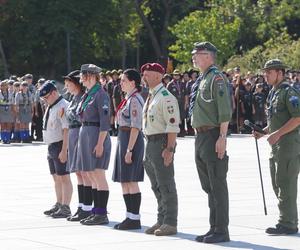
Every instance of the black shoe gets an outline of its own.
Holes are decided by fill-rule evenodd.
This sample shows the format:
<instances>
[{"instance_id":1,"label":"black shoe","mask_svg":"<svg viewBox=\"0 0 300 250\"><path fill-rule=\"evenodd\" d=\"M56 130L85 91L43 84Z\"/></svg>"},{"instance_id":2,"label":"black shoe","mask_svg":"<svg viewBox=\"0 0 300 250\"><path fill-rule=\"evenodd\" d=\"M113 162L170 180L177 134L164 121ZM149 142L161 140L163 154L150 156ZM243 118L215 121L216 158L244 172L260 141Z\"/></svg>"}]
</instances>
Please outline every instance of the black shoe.
<instances>
[{"instance_id":1,"label":"black shoe","mask_svg":"<svg viewBox=\"0 0 300 250\"><path fill-rule=\"evenodd\" d=\"M89 217L90 215L91 217L91 211L86 211L80 210L82 211L78 212L79 213L72 216L67 219L69 221L80 221L85 219Z\"/></svg>"},{"instance_id":2,"label":"black shoe","mask_svg":"<svg viewBox=\"0 0 300 250\"><path fill-rule=\"evenodd\" d=\"M58 211L61 205L60 203L56 203L51 209L44 211L44 214L48 216L49 216L54 213Z\"/></svg>"},{"instance_id":3,"label":"black shoe","mask_svg":"<svg viewBox=\"0 0 300 250\"><path fill-rule=\"evenodd\" d=\"M277 235L279 235L294 234L298 233L298 228L289 228L279 224L277 224L276 227L271 227L267 228L265 232L268 234Z\"/></svg>"},{"instance_id":4,"label":"black shoe","mask_svg":"<svg viewBox=\"0 0 300 250\"><path fill-rule=\"evenodd\" d=\"M75 214L68 217L67 218L68 221L73 217L79 216L78 215L82 210L81 206L80 208L79 206Z\"/></svg>"},{"instance_id":5,"label":"black shoe","mask_svg":"<svg viewBox=\"0 0 300 250\"><path fill-rule=\"evenodd\" d=\"M210 229L206 234L197 236L195 239L197 242L203 242L204 238L214 233L214 228L210 228Z\"/></svg>"},{"instance_id":6,"label":"black shoe","mask_svg":"<svg viewBox=\"0 0 300 250\"><path fill-rule=\"evenodd\" d=\"M109 223L109 222L108 218L106 214L104 215L95 214L92 218L88 219L85 219L85 220L81 222L81 224L86 225L104 225Z\"/></svg>"},{"instance_id":7,"label":"black shoe","mask_svg":"<svg viewBox=\"0 0 300 250\"><path fill-rule=\"evenodd\" d=\"M84 221L92 219L95 215L94 213L89 213L91 214L87 217L81 220L80 221L81 225L82 223L83 225Z\"/></svg>"},{"instance_id":8,"label":"black shoe","mask_svg":"<svg viewBox=\"0 0 300 250\"><path fill-rule=\"evenodd\" d=\"M42 142L43 140L42 136L41 138L36 138L35 142L36 141Z\"/></svg>"},{"instance_id":9,"label":"black shoe","mask_svg":"<svg viewBox=\"0 0 300 250\"><path fill-rule=\"evenodd\" d=\"M208 236L204 237L203 242L206 243L215 243L226 242L230 241L229 234L227 233L218 233L214 232L214 233Z\"/></svg>"},{"instance_id":10,"label":"black shoe","mask_svg":"<svg viewBox=\"0 0 300 250\"><path fill-rule=\"evenodd\" d=\"M132 230L141 229L141 225L140 220L134 220L127 218L122 222L120 223L115 225L114 228L120 230Z\"/></svg>"},{"instance_id":11,"label":"black shoe","mask_svg":"<svg viewBox=\"0 0 300 250\"><path fill-rule=\"evenodd\" d=\"M71 211L68 205L62 205L59 209L59 210L54 213L51 214L51 217L54 218L69 218L67 217L71 216Z\"/></svg>"}]
</instances>

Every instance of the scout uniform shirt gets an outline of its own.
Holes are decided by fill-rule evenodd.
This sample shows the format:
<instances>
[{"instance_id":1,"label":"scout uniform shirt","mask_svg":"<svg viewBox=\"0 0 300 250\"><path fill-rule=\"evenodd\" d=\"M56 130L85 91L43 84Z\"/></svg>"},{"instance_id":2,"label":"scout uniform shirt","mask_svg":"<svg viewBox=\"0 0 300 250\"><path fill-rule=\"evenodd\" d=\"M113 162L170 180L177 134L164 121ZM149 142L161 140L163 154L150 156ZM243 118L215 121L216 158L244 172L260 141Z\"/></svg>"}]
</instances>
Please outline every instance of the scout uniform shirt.
<instances>
[{"instance_id":1,"label":"scout uniform shirt","mask_svg":"<svg viewBox=\"0 0 300 250\"><path fill-rule=\"evenodd\" d=\"M213 65L208 68L206 72L203 73L203 76L198 89L192 115L192 127L196 128L204 126L219 126L221 123L230 121L231 117L231 109L229 92L228 81L218 69Z\"/></svg>"},{"instance_id":2,"label":"scout uniform shirt","mask_svg":"<svg viewBox=\"0 0 300 250\"><path fill-rule=\"evenodd\" d=\"M267 101L268 116L268 120L269 132L270 134L282 127L286 122L293 117L300 117L300 96L299 91L290 86L288 82L285 81L281 83L277 87L273 87L269 94ZM278 142L272 145L272 153L275 154L279 153L281 157L288 157L298 155L300 151L300 141L299 126L297 128L281 137Z\"/></svg>"},{"instance_id":3,"label":"scout uniform shirt","mask_svg":"<svg viewBox=\"0 0 300 250\"><path fill-rule=\"evenodd\" d=\"M121 128L123 126L136 128L140 130L142 129L142 114L144 103L143 97L138 93L137 94L137 90L132 90L134 91L126 95L126 99L123 100L123 106L119 107L119 111L117 113L117 122Z\"/></svg>"},{"instance_id":4,"label":"scout uniform shirt","mask_svg":"<svg viewBox=\"0 0 300 250\"><path fill-rule=\"evenodd\" d=\"M65 115L65 111L67 110L69 103L65 99L61 99L60 101L53 106L48 110L49 114L48 119L46 124L46 120L47 110L45 113L43 120L44 127L43 134L44 142L49 145L50 144L56 142L62 141L63 139L63 129L68 128L68 122Z\"/></svg>"},{"instance_id":5,"label":"scout uniform shirt","mask_svg":"<svg viewBox=\"0 0 300 250\"><path fill-rule=\"evenodd\" d=\"M149 90L149 95L143 110L144 117L143 118L143 127L145 135L150 135L168 133L180 133L179 125L180 119L179 112L178 103L175 97L164 87L162 83L160 83L154 88Z\"/></svg>"}]
</instances>

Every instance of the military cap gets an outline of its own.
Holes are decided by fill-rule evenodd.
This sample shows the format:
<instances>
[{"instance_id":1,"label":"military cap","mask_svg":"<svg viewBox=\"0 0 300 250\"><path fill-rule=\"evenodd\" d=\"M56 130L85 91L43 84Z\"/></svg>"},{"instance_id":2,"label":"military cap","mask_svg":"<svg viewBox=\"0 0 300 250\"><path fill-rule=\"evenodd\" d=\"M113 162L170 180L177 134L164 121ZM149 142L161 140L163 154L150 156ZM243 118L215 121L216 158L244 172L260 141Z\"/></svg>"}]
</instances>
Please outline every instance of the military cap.
<instances>
[{"instance_id":1,"label":"military cap","mask_svg":"<svg viewBox=\"0 0 300 250\"><path fill-rule=\"evenodd\" d=\"M123 72L122 68L121 70L120 68L117 72L118 74L122 74Z\"/></svg>"},{"instance_id":2,"label":"military cap","mask_svg":"<svg viewBox=\"0 0 300 250\"><path fill-rule=\"evenodd\" d=\"M39 92L40 97L41 97L45 96L54 90L57 90L55 83L55 81L53 80L48 80L41 86L40 90L40 94Z\"/></svg>"},{"instance_id":3,"label":"military cap","mask_svg":"<svg viewBox=\"0 0 300 250\"><path fill-rule=\"evenodd\" d=\"M198 42L194 43L194 47L191 53L194 54L198 51L200 50L204 50L215 53L218 51L217 48L211 43L206 41L204 42Z\"/></svg>"},{"instance_id":4,"label":"military cap","mask_svg":"<svg viewBox=\"0 0 300 250\"><path fill-rule=\"evenodd\" d=\"M21 82L21 86L28 87L28 83L26 81L22 81L24 82Z\"/></svg>"},{"instance_id":5,"label":"military cap","mask_svg":"<svg viewBox=\"0 0 300 250\"><path fill-rule=\"evenodd\" d=\"M85 73L95 74L99 74L101 72L101 68L93 64L84 64L82 65L81 66L80 73L86 74Z\"/></svg>"},{"instance_id":6,"label":"military cap","mask_svg":"<svg viewBox=\"0 0 300 250\"><path fill-rule=\"evenodd\" d=\"M33 75L31 74L27 74L23 76L23 79L33 79Z\"/></svg>"},{"instance_id":7,"label":"military cap","mask_svg":"<svg viewBox=\"0 0 300 250\"><path fill-rule=\"evenodd\" d=\"M171 75L169 74L164 74L163 79L167 79L166 78L172 79Z\"/></svg>"},{"instance_id":8,"label":"military cap","mask_svg":"<svg viewBox=\"0 0 300 250\"><path fill-rule=\"evenodd\" d=\"M172 74L175 75L180 75L181 74L179 70L177 69L175 69Z\"/></svg>"},{"instance_id":9,"label":"military cap","mask_svg":"<svg viewBox=\"0 0 300 250\"><path fill-rule=\"evenodd\" d=\"M265 64L263 68L263 70L276 69L285 69L288 67L279 59L270 59L272 60L268 60Z\"/></svg>"},{"instance_id":10,"label":"military cap","mask_svg":"<svg viewBox=\"0 0 300 250\"><path fill-rule=\"evenodd\" d=\"M118 74L118 71L115 69L114 68L111 72L111 75Z\"/></svg>"},{"instance_id":11,"label":"military cap","mask_svg":"<svg viewBox=\"0 0 300 250\"><path fill-rule=\"evenodd\" d=\"M79 85L80 83L80 71L78 70L76 70L71 72L67 75L66 76L62 76L63 79L67 79Z\"/></svg>"},{"instance_id":12,"label":"military cap","mask_svg":"<svg viewBox=\"0 0 300 250\"><path fill-rule=\"evenodd\" d=\"M165 70L163 66L158 63L147 63L142 66L140 71L141 71L142 74L145 71L154 71L159 73L163 75L165 72Z\"/></svg>"},{"instance_id":13,"label":"military cap","mask_svg":"<svg viewBox=\"0 0 300 250\"><path fill-rule=\"evenodd\" d=\"M42 84L44 84L46 80L47 79L41 78L37 81L37 83Z\"/></svg>"},{"instance_id":14,"label":"military cap","mask_svg":"<svg viewBox=\"0 0 300 250\"><path fill-rule=\"evenodd\" d=\"M19 81L15 81L13 85L16 87L19 87L20 86L20 82Z\"/></svg>"},{"instance_id":15,"label":"military cap","mask_svg":"<svg viewBox=\"0 0 300 250\"><path fill-rule=\"evenodd\" d=\"M10 79L10 80L7 81L8 85L13 86L13 85L15 81Z\"/></svg>"}]
</instances>

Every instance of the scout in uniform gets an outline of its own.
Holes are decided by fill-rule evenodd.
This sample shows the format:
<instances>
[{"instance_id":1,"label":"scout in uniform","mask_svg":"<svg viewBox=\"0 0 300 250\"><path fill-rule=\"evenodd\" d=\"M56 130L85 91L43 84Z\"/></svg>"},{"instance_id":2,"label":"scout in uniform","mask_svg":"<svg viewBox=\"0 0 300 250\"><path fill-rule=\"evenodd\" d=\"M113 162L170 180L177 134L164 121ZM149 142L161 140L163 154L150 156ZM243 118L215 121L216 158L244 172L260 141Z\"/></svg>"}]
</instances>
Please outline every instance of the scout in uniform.
<instances>
[{"instance_id":1,"label":"scout in uniform","mask_svg":"<svg viewBox=\"0 0 300 250\"><path fill-rule=\"evenodd\" d=\"M69 104L58 92L54 81L48 80L43 85L40 90L40 96L48 105L43 120L43 137L44 141L48 146L48 153L47 157L49 166L50 173L53 178L55 186L56 204L50 209L45 211L44 214L56 218L68 218L71 214L69 205L72 197L72 185L69 173L66 169L68 140L68 124L65 113Z\"/></svg>"},{"instance_id":2,"label":"scout in uniform","mask_svg":"<svg viewBox=\"0 0 300 250\"><path fill-rule=\"evenodd\" d=\"M293 88L285 79L285 66L281 60L277 59L273 59L266 62L264 66L265 76L266 80L272 87L267 99L268 118L267 116L268 125L263 129L268 135L268 141L271 146L270 169L273 189L278 200L279 216L278 224L274 227L267 228L266 233L275 235L290 234L298 233L297 195L297 183L300 165L300 96L299 91ZM254 134L257 138L264 136L255 131Z\"/></svg>"},{"instance_id":3,"label":"scout in uniform","mask_svg":"<svg viewBox=\"0 0 300 250\"><path fill-rule=\"evenodd\" d=\"M128 69L122 74L120 84L123 92L125 92L126 96L119 106L117 112L117 122L119 126L118 138L118 142L116 151L115 164L113 175L113 181L122 183L123 196L126 207L126 218L123 222L116 224L114 228L119 230L140 229L141 227L139 209L140 211L141 197L141 193L138 184L139 181L143 181L144 177L143 159L144 151L144 142L143 135L141 131L142 127L142 113L144 102L143 98L140 94L141 88L141 78L139 72L133 69Z\"/></svg>"},{"instance_id":4,"label":"scout in uniform","mask_svg":"<svg viewBox=\"0 0 300 250\"><path fill-rule=\"evenodd\" d=\"M118 104L115 104L114 99L114 88L119 84L118 81L118 74L116 70L112 70L107 72L107 76L109 76L109 79L107 85L107 91L110 98L110 105L111 115L110 120L111 128L110 133L111 135L115 135L117 132L115 126L115 115L116 109Z\"/></svg>"},{"instance_id":5,"label":"scout in uniform","mask_svg":"<svg viewBox=\"0 0 300 250\"><path fill-rule=\"evenodd\" d=\"M252 102L253 109L252 107L253 113L253 117L254 123L262 128L264 126L265 120L265 109L266 99L264 94L262 93L263 87L261 83L260 83L256 85L255 91L253 95L253 104Z\"/></svg>"},{"instance_id":6,"label":"scout in uniform","mask_svg":"<svg viewBox=\"0 0 300 250\"><path fill-rule=\"evenodd\" d=\"M177 193L174 175L174 166L173 162L175 150L177 133L180 131L179 127L180 119L178 103L176 99L163 85L161 81L165 70L159 63L147 63L140 68L145 82L149 85L149 95L144 106L143 113L143 130L147 140L144 159L144 164L145 170L150 180L152 189L156 197L158 206L157 222L145 231L146 234L154 234L158 236L177 234L177 224L178 206Z\"/></svg>"},{"instance_id":7,"label":"scout in uniform","mask_svg":"<svg viewBox=\"0 0 300 250\"><path fill-rule=\"evenodd\" d=\"M8 85L6 80L5 80L0 83L0 115L1 135L1 139L4 144L9 144L11 141L11 133L14 120L14 116L13 112L14 104L12 95L8 90Z\"/></svg>"},{"instance_id":8,"label":"scout in uniform","mask_svg":"<svg viewBox=\"0 0 300 250\"><path fill-rule=\"evenodd\" d=\"M110 102L109 97L99 82L99 78L100 68L92 64L85 64L81 66L80 77L82 83L87 88L86 92L83 96L78 108L78 112L80 116L82 125L79 132L78 147L77 166L81 168L80 171L86 172L92 184L93 190L94 207L92 215L80 221L84 225L100 225L109 223L107 215L107 205L109 194L109 189L105 174L105 172L108 168L110 159L111 149L111 140L108 132L110 128Z\"/></svg>"},{"instance_id":9,"label":"scout in uniform","mask_svg":"<svg viewBox=\"0 0 300 250\"><path fill-rule=\"evenodd\" d=\"M92 205L92 189L90 180L85 172L80 171L80 168L77 164L77 151L79 132L81 125L80 118L77 112L78 107L82 96L84 92L84 88L80 82L80 70L76 70L71 72L67 75L63 77L67 91L67 92L71 94L71 101L66 111L66 117L69 125L68 146L68 152L67 171L71 173L76 173L77 180L78 202L78 208L75 214L67 218L68 221L79 221L83 219L88 217L91 213Z\"/></svg>"},{"instance_id":10,"label":"scout in uniform","mask_svg":"<svg viewBox=\"0 0 300 250\"><path fill-rule=\"evenodd\" d=\"M14 125L13 131L12 142L17 142L17 143L21 142L20 133L20 123L17 116L17 106L15 104L15 99L17 94L20 90L20 83L21 82L15 81L13 85L12 102L14 104L13 107Z\"/></svg>"},{"instance_id":11,"label":"scout in uniform","mask_svg":"<svg viewBox=\"0 0 300 250\"><path fill-rule=\"evenodd\" d=\"M197 133L195 144L195 159L199 177L202 188L208 195L210 214L209 220L210 224L210 229L206 234L197 236L196 241L207 243L213 243L229 241L229 235L228 228L229 220L228 216L229 208L227 182L226 177L228 169L228 157L226 153L226 138L228 126L231 116L231 109L227 78L222 74L214 64L217 50L215 46L209 42L194 43L194 48L192 52L192 58L194 66L199 68L203 75L197 79L196 84L197 88L193 89L190 106L190 111L192 115L192 125L195 129Z\"/></svg>"},{"instance_id":12,"label":"scout in uniform","mask_svg":"<svg viewBox=\"0 0 300 250\"><path fill-rule=\"evenodd\" d=\"M30 138L29 129L29 123L31 123L33 114L34 104L33 96L30 91L29 91L27 82L23 81L20 87L20 91L16 94L15 101L17 117L17 119L20 124L20 128L19 132L20 134L20 138L23 143L29 143L31 142Z\"/></svg>"},{"instance_id":13,"label":"scout in uniform","mask_svg":"<svg viewBox=\"0 0 300 250\"><path fill-rule=\"evenodd\" d=\"M192 69L188 71L189 76L190 80L186 83L185 87L186 101L186 117L187 131L187 135L194 136L195 134L194 130L191 125L191 120L188 111L189 110L190 96L192 92L192 87L194 84L198 76L198 71Z\"/></svg>"},{"instance_id":14,"label":"scout in uniform","mask_svg":"<svg viewBox=\"0 0 300 250\"><path fill-rule=\"evenodd\" d=\"M184 137L185 135L185 124L184 120L185 116L185 83L184 85L181 81L181 76L179 70L174 70L173 73L173 79L169 84L168 82L167 88L171 94L173 94L176 98L178 102L180 113L180 133L177 135L180 137Z\"/></svg>"},{"instance_id":15,"label":"scout in uniform","mask_svg":"<svg viewBox=\"0 0 300 250\"><path fill-rule=\"evenodd\" d=\"M40 91L39 90L40 87L44 84L46 80L44 78L40 78L37 82L37 89L35 93L34 100L34 114L32 122L35 123L35 140L38 141L43 141L43 132L42 134L43 126L43 117L45 110L45 104L39 96ZM32 132L31 136L33 137L34 135Z\"/></svg>"}]
</instances>

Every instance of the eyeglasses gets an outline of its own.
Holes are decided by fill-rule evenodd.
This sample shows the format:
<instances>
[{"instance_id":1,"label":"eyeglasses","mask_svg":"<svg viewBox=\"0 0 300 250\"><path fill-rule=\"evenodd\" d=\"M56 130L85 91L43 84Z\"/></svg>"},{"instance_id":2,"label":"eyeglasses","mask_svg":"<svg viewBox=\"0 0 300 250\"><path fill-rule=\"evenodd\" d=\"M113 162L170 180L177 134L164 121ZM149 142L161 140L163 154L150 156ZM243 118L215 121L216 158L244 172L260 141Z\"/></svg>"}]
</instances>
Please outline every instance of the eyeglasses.
<instances>
[{"instance_id":1,"label":"eyeglasses","mask_svg":"<svg viewBox=\"0 0 300 250\"><path fill-rule=\"evenodd\" d=\"M206 55L210 53L207 52L197 52L193 54L193 56L196 55L202 55L206 54Z\"/></svg>"}]
</instances>

